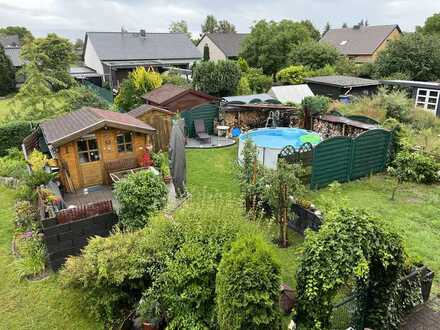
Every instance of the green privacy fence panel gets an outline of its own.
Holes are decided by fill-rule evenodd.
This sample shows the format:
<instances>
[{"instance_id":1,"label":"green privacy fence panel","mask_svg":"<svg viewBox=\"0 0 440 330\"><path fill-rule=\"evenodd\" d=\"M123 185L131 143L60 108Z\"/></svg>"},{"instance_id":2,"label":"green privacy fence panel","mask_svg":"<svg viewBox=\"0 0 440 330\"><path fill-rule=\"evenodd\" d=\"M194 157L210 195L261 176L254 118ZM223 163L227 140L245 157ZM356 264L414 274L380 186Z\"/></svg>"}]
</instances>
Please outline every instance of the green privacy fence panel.
<instances>
[{"instance_id":1,"label":"green privacy fence panel","mask_svg":"<svg viewBox=\"0 0 440 330\"><path fill-rule=\"evenodd\" d=\"M312 166L311 188L319 188L325 186L334 181L344 182L349 180L349 173L352 144L352 139L348 137L342 137L342 136L326 140L316 146L314 150Z\"/></svg>"},{"instance_id":2,"label":"green privacy fence panel","mask_svg":"<svg viewBox=\"0 0 440 330\"><path fill-rule=\"evenodd\" d=\"M88 81L84 81L84 85L88 88L93 92L102 98L107 102L110 104L114 103L113 102L113 95L111 90L104 88L98 86Z\"/></svg>"},{"instance_id":3,"label":"green privacy fence panel","mask_svg":"<svg viewBox=\"0 0 440 330\"><path fill-rule=\"evenodd\" d=\"M312 167L311 188L315 189L323 187L335 181L344 182L356 179L385 170L388 159L391 140L391 132L381 129L375 129L366 132L353 139L348 137L337 137L326 140L315 147L313 157Z\"/></svg>"},{"instance_id":4,"label":"green privacy fence panel","mask_svg":"<svg viewBox=\"0 0 440 330\"><path fill-rule=\"evenodd\" d=\"M353 154L351 170L351 180L370 175L372 173L380 172L385 170L388 159L391 139L391 132L381 129L375 129L363 133L353 140Z\"/></svg>"},{"instance_id":5,"label":"green privacy fence panel","mask_svg":"<svg viewBox=\"0 0 440 330\"><path fill-rule=\"evenodd\" d=\"M205 104L198 106L186 111L181 114L182 118L184 118L185 122L186 130L188 137L195 137L194 120L199 119L204 120L206 130L208 134L213 134L214 130L214 121L218 116L219 110L217 105L211 104Z\"/></svg>"}]
</instances>

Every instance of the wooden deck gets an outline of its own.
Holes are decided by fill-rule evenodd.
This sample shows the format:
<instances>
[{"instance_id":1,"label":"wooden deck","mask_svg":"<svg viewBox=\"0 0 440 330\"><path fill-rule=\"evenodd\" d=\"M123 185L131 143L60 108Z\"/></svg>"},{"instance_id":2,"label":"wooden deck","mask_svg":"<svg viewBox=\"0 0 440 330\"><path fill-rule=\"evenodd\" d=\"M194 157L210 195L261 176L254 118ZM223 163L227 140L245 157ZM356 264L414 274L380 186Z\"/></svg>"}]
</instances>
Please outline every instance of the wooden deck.
<instances>
[{"instance_id":1,"label":"wooden deck","mask_svg":"<svg viewBox=\"0 0 440 330\"><path fill-rule=\"evenodd\" d=\"M216 148L227 147L232 145L235 144L235 140L226 137L222 137L214 136L215 135L211 136L211 143L208 143L202 142L194 138L187 138L187 141L186 148L201 149L212 148Z\"/></svg>"},{"instance_id":2,"label":"wooden deck","mask_svg":"<svg viewBox=\"0 0 440 330\"><path fill-rule=\"evenodd\" d=\"M98 202L113 200L113 195L111 186L99 185L101 186L96 186L82 189L74 193L66 193L64 196L64 200L66 204L66 207L72 206L76 206L85 205Z\"/></svg>"}]
</instances>

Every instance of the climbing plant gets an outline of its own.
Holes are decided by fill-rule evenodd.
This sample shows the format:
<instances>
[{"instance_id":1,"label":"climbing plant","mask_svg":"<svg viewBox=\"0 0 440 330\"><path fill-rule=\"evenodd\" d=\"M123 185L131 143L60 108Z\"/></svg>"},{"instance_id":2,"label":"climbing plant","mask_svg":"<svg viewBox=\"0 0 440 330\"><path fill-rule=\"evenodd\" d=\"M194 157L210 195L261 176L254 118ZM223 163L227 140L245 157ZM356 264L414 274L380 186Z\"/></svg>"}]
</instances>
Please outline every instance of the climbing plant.
<instances>
[{"instance_id":1,"label":"climbing plant","mask_svg":"<svg viewBox=\"0 0 440 330\"><path fill-rule=\"evenodd\" d=\"M324 224L318 232L307 232L304 248L304 254L297 275L298 307L298 316L302 326L312 329L330 329L330 321L333 307L332 302L341 287L351 282L355 292L363 296L362 305L358 307L362 311L364 326L375 329L397 329L400 318L399 280L404 271L404 253L401 238L383 227L380 222L364 210L359 209L343 208L328 213Z\"/></svg>"}]
</instances>

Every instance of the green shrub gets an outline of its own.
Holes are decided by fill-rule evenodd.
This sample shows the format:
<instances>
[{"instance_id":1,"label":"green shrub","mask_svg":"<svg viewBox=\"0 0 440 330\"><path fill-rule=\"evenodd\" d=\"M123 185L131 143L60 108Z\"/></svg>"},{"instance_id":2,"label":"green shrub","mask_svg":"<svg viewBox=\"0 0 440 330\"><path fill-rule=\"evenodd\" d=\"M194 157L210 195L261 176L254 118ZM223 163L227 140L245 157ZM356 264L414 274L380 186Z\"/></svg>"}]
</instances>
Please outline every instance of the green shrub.
<instances>
[{"instance_id":1,"label":"green shrub","mask_svg":"<svg viewBox=\"0 0 440 330\"><path fill-rule=\"evenodd\" d=\"M230 251L224 254L220 263L216 281L217 316L220 329L280 329L280 313L278 301L281 281L280 271L281 267L275 260L273 253L267 244L259 237L244 236L233 243Z\"/></svg>"},{"instance_id":2,"label":"green shrub","mask_svg":"<svg viewBox=\"0 0 440 330\"><path fill-rule=\"evenodd\" d=\"M167 189L161 176L156 175L148 171L141 171L130 175L126 178L115 184L115 194L117 199L120 204L120 213L119 211L120 222L124 228L131 230L142 228L146 225L153 214L165 207L167 200Z\"/></svg>"},{"instance_id":3,"label":"green shrub","mask_svg":"<svg viewBox=\"0 0 440 330\"><path fill-rule=\"evenodd\" d=\"M306 68L302 66L298 65L292 65L290 66L280 70L281 71L277 72L276 77L277 81L281 82L285 84L301 84L303 83L305 78L306 78Z\"/></svg>"},{"instance_id":4,"label":"green shrub","mask_svg":"<svg viewBox=\"0 0 440 330\"><path fill-rule=\"evenodd\" d=\"M44 271L46 264L46 251L45 246L41 238L36 231L23 234L24 235L19 238L16 241L17 252L19 253L20 257L16 262L17 270L19 278L24 278L30 276L34 276L38 275Z\"/></svg>"},{"instance_id":5,"label":"green shrub","mask_svg":"<svg viewBox=\"0 0 440 330\"><path fill-rule=\"evenodd\" d=\"M0 43L0 96L4 96L12 92L15 88L15 71L11 61L8 56L7 57L5 53L4 48Z\"/></svg>"},{"instance_id":6,"label":"green shrub","mask_svg":"<svg viewBox=\"0 0 440 330\"><path fill-rule=\"evenodd\" d=\"M265 93L271 88L273 81L272 82L272 77L264 74L262 69L251 68L250 67L244 75L248 81L251 92L252 93Z\"/></svg>"},{"instance_id":7,"label":"green shrub","mask_svg":"<svg viewBox=\"0 0 440 330\"><path fill-rule=\"evenodd\" d=\"M440 181L440 164L435 161L432 157L421 152L417 152L405 150L398 153L391 165L390 172L392 175L396 177L399 183L407 181L425 184L431 184Z\"/></svg>"},{"instance_id":8,"label":"green shrub","mask_svg":"<svg viewBox=\"0 0 440 330\"><path fill-rule=\"evenodd\" d=\"M378 94L378 98L379 98L381 102L381 106L384 108L387 118L394 118L398 120L403 122L408 120L409 113L413 107L413 103L411 99L409 99L407 95L404 91L394 90L390 92L387 92L383 89L381 89Z\"/></svg>"},{"instance_id":9,"label":"green shrub","mask_svg":"<svg viewBox=\"0 0 440 330\"><path fill-rule=\"evenodd\" d=\"M26 176L28 172L26 164L23 160L19 160L13 159L6 157L2 157L4 158L0 158L0 176L5 177L13 177L19 179L20 179Z\"/></svg>"},{"instance_id":10,"label":"green shrub","mask_svg":"<svg viewBox=\"0 0 440 330\"><path fill-rule=\"evenodd\" d=\"M409 143L410 135L410 131L404 124L400 123L397 119L389 118L382 125L383 127L392 131L393 135L393 144L392 149L391 160L401 151L410 147L410 141Z\"/></svg>"},{"instance_id":11,"label":"green shrub","mask_svg":"<svg viewBox=\"0 0 440 330\"><path fill-rule=\"evenodd\" d=\"M139 300L143 291L149 286L150 282L148 271L152 262L149 246L151 239L147 239L144 231L130 232L129 233L117 232L106 238L96 237L90 239L89 244L82 250L82 255L68 258L60 273L62 282L66 287L79 290L85 307L92 316L105 322L108 327L128 314Z\"/></svg>"},{"instance_id":12,"label":"green shrub","mask_svg":"<svg viewBox=\"0 0 440 330\"><path fill-rule=\"evenodd\" d=\"M20 184L16 191L16 196L17 200L22 201L26 201L35 202L37 198L37 194L35 190L32 189L32 188L25 184Z\"/></svg>"},{"instance_id":13,"label":"green shrub","mask_svg":"<svg viewBox=\"0 0 440 330\"><path fill-rule=\"evenodd\" d=\"M32 228L32 226L37 218L37 211L33 205L28 201L17 201L15 205L15 219L14 219L16 230L23 232Z\"/></svg>"},{"instance_id":14,"label":"green shrub","mask_svg":"<svg viewBox=\"0 0 440 330\"><path fill-rule=\"evenodd\" d=\"M242 76L238 85L236 94L239 95L248 95L252 94L248 79L244 76Z\"/></svg>"},{"instance_id":15,"label":"green shrub","mask_svg":"<svg viewBox=\"0 0 440 330\"><path fill-rule=\"evenodd\" d=\"M294 46L293 47L289 55L289 60L291 64L298 65L307 66L313 70L317 70L322 68L328 65L334 65L338 59L342 54L333 46L329 44L312 41L308 41Z\"/></svg>"},{"instance_id":16,"label":"green shrub","mask_svg":"<svg viewBox=\"0 0 440 330\"><path fill-rule=\"evenodd\" d=\"M308 96L303 99L302 103L302 107L305 109L309 110L312 114L321 113L326 113L329 108L330 104L330 100L328 97L322 96Z\"/></svg>"},{"instance_id":17,"label":"green shrub","mask_svg":"<svg viewBox=\"0 0 440 330\"><path fill-rule=\"evenodd\" d=\"M41 169L39 170L32 171L29 175L28 173L24 178L25 184L31 188L34 189L42 185L45 185L55 178L56 174L54 173L49 173Z\"/></svg>"},{"instance_id":18,"label":"green shrub","mask_svg":"<svg viewBox=\"0 0 440 330\"><path fill-rule=\"evenodd\" d=\"M238 63L230 60L223 60L219 61L205 61L196 63L193 67L193 85L195 89L199 90L211 95L220 97L234 95L236 91L242 74Z\"/></svg>"},{"instance_id":19,"label":"green shrub","mask_svg":"<svg viewBox=\"0 0 440 330\"><path fill-rule=\"evenodd\" d=\"M185 87L189 87L190 85L190 83L184 78L180 75L175 73L173 73L170 72L166 74L162 73L161 76L164 85L165 84L172 84L178 86Z\"/></svg>"},{"instance_id":20,"label":"green shrub","mask_svg":"<svg viewBox=\"0 0 440 330\"><path fill-rule=\"evenodd\" d=\"M32 123L25 121L21 121L19 122L11 122L1 125L0 126L0 156L4 156L8 154L8 149L13 148L21 148L21 144L23 143L23 139L27 136L32 132Z\"/></svg>"},{"instance_id":21,"label":"green shrub","mask_svg":"<svg viewBox=\"0 0 440 330\"><path fill-rule=\"evenodd\" d=\"M431 128L440 129L440 119L435 115L429 111L425 110L421 108L413 108L409 113L408 118L408 122L414 129L418 130L427 129Z\"/></svg>"}]
</instances>

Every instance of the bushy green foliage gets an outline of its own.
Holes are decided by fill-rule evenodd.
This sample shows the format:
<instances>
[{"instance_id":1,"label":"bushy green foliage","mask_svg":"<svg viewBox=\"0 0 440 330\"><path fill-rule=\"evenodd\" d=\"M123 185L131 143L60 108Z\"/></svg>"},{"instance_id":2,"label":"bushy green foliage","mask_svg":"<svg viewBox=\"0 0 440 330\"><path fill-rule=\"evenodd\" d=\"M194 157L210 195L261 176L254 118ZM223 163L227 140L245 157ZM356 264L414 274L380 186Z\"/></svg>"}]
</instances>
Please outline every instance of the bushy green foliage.
<instances>
[{"instance_id":1,"label":"bushy green foliage","mask_svg":"<svg viewBox=\"0 0 440 330\"><path fill-rule=\"evenodd\" d=\"M338 75L357 76L359 75L359 66L351 59L346 56L340 56L335 63L334 67L335 71Z\"/></svg>"},{"instance_id":2,"label":"bushy green foliage","mask_svg":"<svg viewBox=\"0 0 440 330\"><path fill-rule=\"evenodd\" d=\"M24 122L20 121L21 122L11 122L0 125L0 156L4 156L8 154L8 149L13 148L21 148L22 140L31 133L33 128L32 123L28 122Z\"/></svg>"},{"instance_id":3,"label":"bushy green foliage","mask_svg":"<svg viewBox=\"0 0 440 330\"><path fill-rule=\"evenodd\" d=\"M176 73L175 73L170 72L166 74L162 73L161 76L164 85L165 84L172 84L178 86L184 87L188 87L191 85L190 84L185 78L180 75Z\"/></svg>"},{"instance_id":4,"label":"bushy green foliage","mask_svg":"<svg viewBox=\"0 0 440 330\"><path fill-rule=\"evenodd\" d=\"M250 90L254 93L266 93L271 87L273 82L271 77L267 75L264 74L262 69L251 68L250 67L244 75L248 81L249 82Z\"/></svg>"},{"instance_id":5,"label":"bushy green foliage","mask_svg":"<svg viewBox=\"0 0 440 330\"><path fill-rule=\"evenodd\" d=\"M413 103L411 99L407 95L404 91L394 90L390 92L386 92L383 88L379 92L377 97L379 98L381 106L384 110L387 118L394 118L398 120L403 122L408 120L408 116L410 112L413 107Z\"/></svg>"},{"instance_id":6,"label":"bushy green foliage","mask_svg":"<svg viewBox=\"0 0 440 330\"><path fill-rule=\"evenodd\" d=\"M60 37L53 33L49 33L46 38L37 38L25 44L21 49L21 55L24 60L28 62L25 66L26 66L30 63L37 66L37 68L42 74L51 78L51 88L55 91L72 86L74 83L74 79L70 76L69 71L70 64L74 61L76 57L72 43L67 39Z\"/></svg>"},{"instance_id":7,"label":"bushy green foliage","mask_svg":"<svg viewBox=\"0 0 440 330\"><path fill-rule=\"evenodd\" d=\"M417 27L416 31L419 32L430 35L436 35L440 34L440 13L436 13L426 19L423 27Z\"/></svg>"},{"instance_id":8,"label":"bushy green foliage","mask_svg":"<svg viewBox=\"0 0 440 330\"><path fill-rule=\"evenodd\" d=\"M23 44L29 41L32 41L33 37L32 33L25 27L21 26L6 26L8 27L4 27L0 28L0 34L11 35L18 35L20 42Z\"/></svg>"},{"instance_id":9,"label":"bushy green foliage","mask_svg":"<svg viewBox=\"0 0 440 330\"><path fill-rule=\"evenodd\" d=\"M407 120L409 124L413 128L417 130L429 129L430 128L436 129L440 129L440 118L435 115L431 112L421 108L414 108L409 112Z\"/></svg>"},{"instance_id":10,"label":"bushy green foliage","mask_svg":"<svg viewBox=\"0 0 440 330\"><path fill-rule=\"evenodd\" d=\"M105 322L108 327L118 320L127 315L139 300L143 291L148 287L151 282L148 271L152 262L149 246L150 238L142 231L125 233L117 232L106 238L98 237L91 238L89 243L83 250L81 256L69 257L60 273L61 280L65 287L79 290L85 307L92 316Z\"/></svg>"},{"instance_id":11,"label":"bushy green foliage","mask_svg":"<svg viewBox=\"0 0 440 330\"><path fill-rule=\"evenodd\" d=\"M248 95L252 94L248 79L244 76L243 75L240 79L237 89L236 95Z\"/></svg>"},{"instance_id":12,"label":"bushy green foliage","mask_svg":"<svg viewBox=\"0 0 440 330\"><path fill-rule=\"evenodd\" d=\"M116 183L115 188L115 194L117 199L120 204L120 222L123 227L130 230L142 228L147 224L151 216L161 209L165 207L167 199L167 189L161 177L148 171L141 171L130 175L126 178Z\"/></svg>"},{"instance_id":13,"label":"bushy green foliage","mask_svg":"<svg viewBox=\"0 0 440 330\"><path fill-rule=\"evenodd\" d=\"M392 151L391 155L390 160L393 160L396 155L401 151L405 149L409 148L410 144L409 139L410 135L410 131L405 125L401 123L397 120L393 118L388 118L382 125L383 127L392 131L393 137L392 135L393 141Z\"/></svg>"},{"instance_id":14,"label":"bushy green foliage","mask_svg":"<svg viewBox=\"0 0 440 330\"><path fill-rule=\"evenodd\" d=\"M273 253L267 244L259 237L244 236L233 243L230 251L224 254L220 263L216 281L217 316L220 329L280 329L280 312L278 302L281 281L280 274L280 265L275 261Z\"/></svg>"},{"instance_id":15,"label":"bushy green foliage","mask_svg":"<svg viewBox=\"0 0 440 330\"><path fill-rule=\"evenodd\" d=\"M289 62L294 65L300 65L309 67L313 70L317 70L322 68L328 65L335 65L338 59L341 55L339 51L334 47L328 44L318 42L314 41L309 41L304 43L295 45L292 49L289 55Z\"/></svg>"},{"instance_id":16,"label":"bushy green foliage","mask_svg":"<svg viewBox=\"0 0 440 330\"><path fill-rule=\"evenodd\" d=\"M23 232L32 228L32 225L37 218L37 211L30 201L17 201L15 205L15 213L14 224L17 232Z\"/></svg>"},{"instance_id":17,"label":"bushy green foliage","mask_svg":"<svg viewBox=\"0 0 440 330\"><path fill-rule=\"evenodd\" d=\"M306 70L307 69L302 66L295 65L291 65L277 72L276 77L277 81L281 82L285 84L301 84L303 83L305 78L306 78Z\"/></svg>"},{"instance_id":18,"label":"bushy green foliage","mask_svg":"<svg viewBox=\"0 0 440 330\"><path fill-rule=\"evenodd\" d=\"M324 113L328 111L330 104L331 100L327 97L323 96L308 96L303 99L302 104L303 109L307 109L309 111L313 114L320 113Z\"/></svg>"},{"instance_id":19,"label":"bushy green foliage","mask_svg":"<svg viewBox=\"0 0 440 330\"><path fill-rule=\"evenodd\" d=\"M426 35L419 33L409 33L396 40L390 42L385 50L380 53L376 61L376 66L378 77L387 77L396 73L405 73L410 80L429 81L435 81L439 79L440 75L440 40L437 36L431 35Z\"/></svg>"},{"instance_id":20,"label":"bushy green foliage","mask_svg":"<svg viewBox=\"0 0 440 330\"><path fill-rule=\"evenodd\" d=\"M134 85L133 81L130 79L124 79L120 86L118 95L115 98L114 102L116 106L124 110L124 111L128 111L142 104L142 100Z\"/></svg>"},{"instance_id":21,"label":"bushy green foliage","mask_svg":"<svg viewBox=\"0 0 440 330\"><path fill-rule=\"evenodd\" d=\"M408 181L413 182L427 184L431 184L439 181L440 177L440 164L435 161L431 156L423 154L422 152L419 152L404 150L399 152L391 165L389 172L396 177L399 183Z\"/></svg>"},{"instance_id":22,"label":"bushy green foliage","mask_svg":"<svg viewBox=\"0 0 440 330\"><path fill-rule=\"evenodd\" d=\"M232 201L211 200L207 199L202 201L196 209L191 204L178 211L171 220L161 217L154 219L147 229L152 238L153 250L157 264L154 277L155 281L150 289L146 291L139 308L142 319L166 317L169 329L180 329L184 328L199 329L217 329L215 298L215 286L218 266L224 252L229 250L231 243L241 233L251 230L235 212L236 204L231 205ZM151 310L157 311L152 315Z\"/></svg>"},{"instance_id":23,"label":"bushy green foliage","mask_svg":"<svg viewBox=\"0 0 440 330\"><path fill-rule=\"evenodd\" d=\"M288 55L294 46L307 41L311 40L316 37L315 29L311 26L310 22L296 22L289 20L283 20L279 22L272 21L260 20L252 27L250 35L243 42L240 56L246 59L250 66L257 68L262 68L265 74L273 75L288 64Z\"/></svg>"},{"instance_id":24,"label":"bushy green foliage","mask_svg":"<svg viewBox=\"0 0 440 330\"><path fill-rule=\"evenodd\" d=\"M34 189L42 185L46 185L47 183L55 178L56 174L54 173L49 173L42 169L38 169L40 170L34 170L29 174L28 174L24 177L24 181L26 185L33 189Z\"/></svg>"},{"instance_id":25,"label":"bushy green foliage","mask_svg":"<svg viewBox=\"0 0 440 330\"><path fill-rule=\"evenodd\" d=\"M238 58L237 62L240 67L240 69L243 74L247 73L247 72L250 68L247 62L244 58L240 57L241 58Z\"/></svg>"},{"instance_id":26,"label":"bushy green foliage","mask_svg":"<svg viewBox=\"0 0 440 330\"><path fill-rule=\"evenodd\" d=\"M15 71L11 61L6 55L4 49L2 45L0 45L0 96L6 95L12 92L15 88Z\"/></svg>"},{"instance_id":27,"label":"bushy green foliage","mask_svg":"<svg viewBox=\"0 0 440 330\"><path fill-rule=\"evenodd\" d=\"M382 222L375 219L365 210L345 208L333 210L326 215L326 220L318 232L307 231L303 257L297 275L298 307L298 314L301 325L311 329L330 329L330 318L333 306L332 301L341 286L354 280L356 290L375 298L367 302L362 311L366 318L366 327L377 329L395 329L396 316L395 307L402 302L393 299L398 287L398 281L403 271L404 265L404 252L401 238L383 227Z\"/></svg>"},{"instance_id":28,"label":"bushy green foliage","mask_svg":"<svg viewBox=\"0 0 440 330\"><path fill-rule=\"evenodd\" d=\"M229 60L223 60L219 61L206 61L198 63L193 66L193 85L196 89L211 95L220 97L234 95L237 89L241 76L241 71L237 62Z\"/></svg>"},{"instance_id":29,"label":"bushy green foliage","mask_svg":"<svg viewBox=\"0 0 440 330\"><path fill-rule=\"evenodd\" d=\"M13 177L19 179L24 177L27 173L27 167L22 152L17 148L12 148L7 150L7 155L0 158L0 176L7 177Z\"/></svg>"},{"instance_id":30,"label":"bushy green foliage","mask_svg":"<svg viewBox=\"0 0 440 330\"><path fill-rule=\"evenodd\" d=\"M16 262L18 276L21 278L32 276L36 276L43 272L46 266L46 249L44 244L41 238L37 232L33 231L32 233L30 232L18 237L16 241L16 245L17 251L20 256Z\"/></svg>"},{"instance_id":31,"label":"bushy green foliage","mask_svg":"<svg viewBox=\"0 0 440 330\"><path fill-rule=\"evenodd\" d=\"M71 112L80 109L85 106L94 107L104 109L108 108L108 104L103 98L99 96L88 88L84 86L74 86L68 89L62 90L56 95L64 101L60 106L60 112Z\"/></svg>"}]
</instances>

